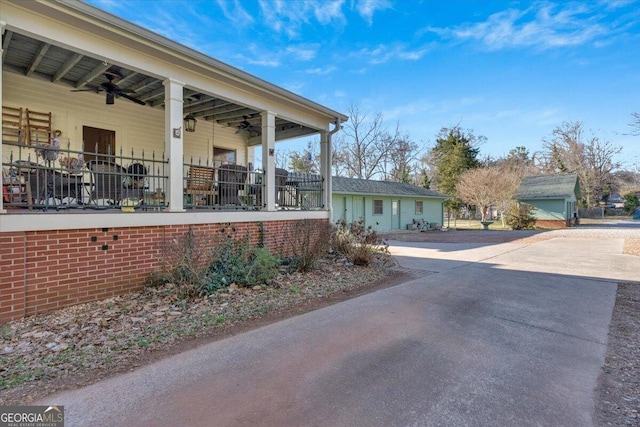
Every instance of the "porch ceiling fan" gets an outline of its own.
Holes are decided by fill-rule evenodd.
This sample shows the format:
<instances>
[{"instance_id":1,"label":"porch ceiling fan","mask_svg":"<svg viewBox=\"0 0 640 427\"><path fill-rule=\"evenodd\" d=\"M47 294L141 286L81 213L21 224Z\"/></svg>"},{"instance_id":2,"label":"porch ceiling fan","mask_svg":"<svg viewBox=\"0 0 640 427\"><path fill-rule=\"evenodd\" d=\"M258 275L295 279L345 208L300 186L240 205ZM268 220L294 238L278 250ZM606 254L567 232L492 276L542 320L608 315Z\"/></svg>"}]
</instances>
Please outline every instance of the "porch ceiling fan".
<instances>
[{"instance_id":1,"label":"porch ceiling fan","mask_svg":"<svg viewBox=\"0 0 640 427\"><path fill-rule=\"evenodd\" d=\"M114 83L114 79L121 80L123 76L117 67L113 67L103 73L107 80L106 82L101 83L99 87L83 89L76 89L71 91L74 92L89 91L102 92L106 92L106 105L113 105L116 97L122 97L140 105L146 105L146 103L127 94L135 93L135 91L128 89L123 89L119 87Z\"/></svg>"},{"instance_id":2,"label":"porch ceiling fan","mask_svg":"<svg viewBox=\"0 0 640 427\"><path fill-rule=\"evenodd\" d=\"M241 131L246 131L250 133L260 134L262 130L261 126L253 125L247 120L251 118L252 117L246 115L242 117L245 119L241 122L239 124L237 127L238 130L235 132L237 133Z\"/></svg>"}]
</instances>

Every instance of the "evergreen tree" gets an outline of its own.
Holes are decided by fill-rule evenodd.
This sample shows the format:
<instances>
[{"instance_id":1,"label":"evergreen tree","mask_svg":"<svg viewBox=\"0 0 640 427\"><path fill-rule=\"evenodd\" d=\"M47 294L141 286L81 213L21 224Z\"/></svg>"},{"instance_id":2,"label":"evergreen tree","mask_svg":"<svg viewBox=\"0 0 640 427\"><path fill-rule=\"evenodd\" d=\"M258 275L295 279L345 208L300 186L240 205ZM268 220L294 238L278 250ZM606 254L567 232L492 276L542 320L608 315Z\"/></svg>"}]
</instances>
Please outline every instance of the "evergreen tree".
<instances>
[{"instance_id":1,"label":"evergreen tree","mask_svg":"<svg viewBox=\"0 0 640 427\"><path fill-rule=\"evenodd\" d=\"M437 171L437 187L439 191L449 195L455 195L457 183L462 172L481 166L478 158L479 150L477 146L479 142L484 140L484 137L477 137L470 131L464 131L458 126L451 128L442 128L436 140L435 146L431 150L429 156L431 162Z\"/></svg>"}]
</instances>

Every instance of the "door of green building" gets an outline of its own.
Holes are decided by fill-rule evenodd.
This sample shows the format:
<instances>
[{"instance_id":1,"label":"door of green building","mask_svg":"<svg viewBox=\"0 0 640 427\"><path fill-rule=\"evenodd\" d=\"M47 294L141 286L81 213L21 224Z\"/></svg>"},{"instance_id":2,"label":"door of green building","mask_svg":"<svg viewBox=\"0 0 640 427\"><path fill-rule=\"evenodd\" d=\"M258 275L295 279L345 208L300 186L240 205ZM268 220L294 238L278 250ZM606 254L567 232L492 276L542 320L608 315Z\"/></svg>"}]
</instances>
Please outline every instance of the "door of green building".
<instances>
[{"instance_id":1,"label":"door of green building","mask_svg":"<svg viewBox=\"0 0 640 427\"><path fill-rule=\"evenodd\" d=\"M399 200L392 200L391 225L391 229L400 229L400 205Z\"/></svg>"}]
</instances>

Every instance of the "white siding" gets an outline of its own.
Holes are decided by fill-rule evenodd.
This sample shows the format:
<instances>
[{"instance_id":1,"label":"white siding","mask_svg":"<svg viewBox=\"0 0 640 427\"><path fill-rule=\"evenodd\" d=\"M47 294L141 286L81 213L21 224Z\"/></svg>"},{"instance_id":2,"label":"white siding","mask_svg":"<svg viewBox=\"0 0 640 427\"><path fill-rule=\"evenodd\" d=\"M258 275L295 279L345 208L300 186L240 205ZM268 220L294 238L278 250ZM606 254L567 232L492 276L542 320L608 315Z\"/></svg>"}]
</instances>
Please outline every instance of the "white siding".
<instances>
[{"instance_id":1,"label":"white siding","mask_svg":"<svg viewBox=\"0 0 640 427\"><path fill-rule=\"evenodd\" d=\"M105 92L71 92L72 88L6 72L3 75L3 105L14 107L21 107L36 111L52 113L52 128L62 130L61 144L66 148L66 142L70 142L72 150L82 150L82 126L88 126L116 131L116 151L122 149L125 156L130 155L132 148L138 156L143 149L148 157L154 150L158 158L164 151L164 109L141 106L122 98L117 98L114 105L105 105ZM237 150L237 163L246 164L247 152L245 141L241 135L236 135L233 128L216 126L215 135L212 130L212 123L199 119L195 133L184 133L184 154L187 161L193 156L195 162L200 156L204 162L212 157L213 146ZM3 152L6 162L10 151L8 146Z\"/></svg>"}]
</instances>

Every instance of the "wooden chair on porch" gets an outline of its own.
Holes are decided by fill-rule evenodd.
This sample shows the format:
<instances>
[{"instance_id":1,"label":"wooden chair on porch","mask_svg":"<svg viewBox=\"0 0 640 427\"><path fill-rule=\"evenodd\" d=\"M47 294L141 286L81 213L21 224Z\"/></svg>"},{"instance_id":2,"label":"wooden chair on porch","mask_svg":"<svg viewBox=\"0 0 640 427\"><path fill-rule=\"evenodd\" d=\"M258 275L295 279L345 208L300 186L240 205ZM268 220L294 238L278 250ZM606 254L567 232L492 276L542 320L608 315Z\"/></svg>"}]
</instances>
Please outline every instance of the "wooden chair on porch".
<instances>
[{"instance_id":1,"label":"wooden chair on porch","mask_svg":"<svg viewBox=\"0 0 640 427\"><path fill-rule=\"evenodd\" d=\"M190 198L188 204L193 206L202 205L213 205L216 193L214 184L215 182L215 169L211 167L190 165L188 173L186 187L184 191L186 196Z\"/></svg>"}]
</instances>

